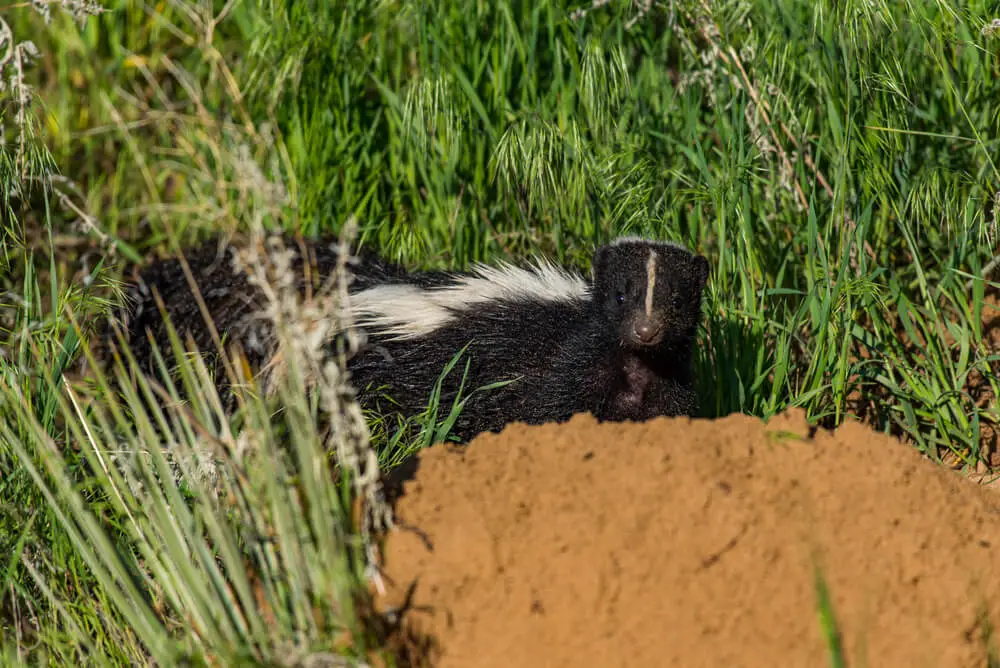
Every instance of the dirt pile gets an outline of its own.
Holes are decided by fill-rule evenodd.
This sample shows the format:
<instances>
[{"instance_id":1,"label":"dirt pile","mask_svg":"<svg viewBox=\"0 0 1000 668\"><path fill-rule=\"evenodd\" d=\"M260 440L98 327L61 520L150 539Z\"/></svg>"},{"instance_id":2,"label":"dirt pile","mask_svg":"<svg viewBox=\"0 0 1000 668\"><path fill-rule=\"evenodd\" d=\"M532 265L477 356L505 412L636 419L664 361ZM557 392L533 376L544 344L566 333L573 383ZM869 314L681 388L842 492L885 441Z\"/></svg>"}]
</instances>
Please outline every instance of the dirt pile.
<instances>
[{"instance_id":1,"label":"dirt pile","mask_svg":"<svg viewBox=\"0 0 1000 668\"><path fill-rule=\"evenodd\" d=\"M1000 655L1000 637L989 633L1000 621L1000 495L933 465L909 448L854 423L811 437L801 413L793 412L764 423L742 415L713 421L664 418L643 424L600 424L582 415L563 425L511 426L501 434L480 436L464 451L437 446L422 453L414 480L407 482L396 510L401 527L386 539L385 566L394 588L378 603L382 609L400 605L415 582L403 626L427 645L434 666L830 666L831 648L840 642L847 666L986 666L989 654ZM825 634L822 611L831 611L839 642ZM820 605L818 574L828 589L830 606Z\"/></svg>"}]
</instances>

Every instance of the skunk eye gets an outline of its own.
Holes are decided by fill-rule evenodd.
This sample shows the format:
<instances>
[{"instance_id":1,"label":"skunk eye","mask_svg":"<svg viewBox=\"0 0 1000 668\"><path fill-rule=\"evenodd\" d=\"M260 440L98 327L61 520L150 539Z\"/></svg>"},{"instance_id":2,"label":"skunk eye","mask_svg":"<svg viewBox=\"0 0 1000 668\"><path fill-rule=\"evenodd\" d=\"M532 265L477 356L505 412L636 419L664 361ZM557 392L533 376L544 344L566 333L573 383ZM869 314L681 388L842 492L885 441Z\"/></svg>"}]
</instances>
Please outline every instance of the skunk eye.
<instances>
[{"instance_id":1,"label":"skunk eye","mask_svg":"<svg viewBox=\"0 0 1000 668\"><path fill-rule=\"evenodd\" d=\"M618 304L623 304L625 300L625 296L623 293L619 292L616 295L616 300Z\"/></svg>"},{"instance_id":2,"label":"skunk eye","mask_svg":"<svg viewBox=\"0 0 1000 668\"><path fill-rule=\"evenodd\" d=\"M679 295L675 295L672 299L671 304L673 308L678 309L682 306L682 300Z\"/></svg>"}]
</instances>

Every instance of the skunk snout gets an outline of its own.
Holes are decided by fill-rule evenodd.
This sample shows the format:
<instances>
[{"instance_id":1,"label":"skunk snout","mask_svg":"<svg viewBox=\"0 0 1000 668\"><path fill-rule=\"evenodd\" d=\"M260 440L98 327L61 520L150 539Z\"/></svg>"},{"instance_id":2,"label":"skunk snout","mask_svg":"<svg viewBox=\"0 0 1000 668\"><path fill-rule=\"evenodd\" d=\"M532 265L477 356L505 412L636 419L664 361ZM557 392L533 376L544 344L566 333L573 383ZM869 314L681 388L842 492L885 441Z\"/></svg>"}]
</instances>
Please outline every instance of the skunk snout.
<instances>
[{"instance_id":1,"label":"skunk snout","mask_svg":"<svg viewBox=\"0 0 1000 668\"><path fill-rule=\"evenodd\" d=\"M656 345L662 337L663 323L657 318L648 316L644 313L640 313L635 316L629 337L632 343L639 346L647 346Z\"/></svg>"}]
</instances>

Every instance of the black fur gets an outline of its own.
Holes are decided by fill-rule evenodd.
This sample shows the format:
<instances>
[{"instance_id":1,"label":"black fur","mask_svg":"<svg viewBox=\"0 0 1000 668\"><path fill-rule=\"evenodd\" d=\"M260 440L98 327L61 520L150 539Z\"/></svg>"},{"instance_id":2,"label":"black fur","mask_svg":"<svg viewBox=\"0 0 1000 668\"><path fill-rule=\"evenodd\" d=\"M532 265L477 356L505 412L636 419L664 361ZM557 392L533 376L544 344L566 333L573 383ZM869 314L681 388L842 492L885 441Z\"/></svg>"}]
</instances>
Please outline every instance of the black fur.
<instances>
[{"instance_id":1,"label":"black fur","mask_svg":"<svg viewBox=\"0 0 1000 668\"><path fill-rule=\"evenodd\" d=\"M579 412L590 412L602 421L643 420L660 415L691 415L697 408L692 379L692 349L701 314L701 301L709 270L706 259L674 245L629 239L599 248L594 257L594 276L588 293L556 301L539 299L497 300L460 309L453 321L421 338L395 341L373 330L367 331L367 344L348 365L362 405L414 416L425 409L433 387L447 363L468 343L463 357L442 384L439 418L448 413L469 363L462 396L489 383L512 381L503 387L472 393L451 433L463 442L483 431L497 431L512 421L535 423L564 420ZM185 254L219 334L240 343L252 369L261 369L273 351L265 323L252 315L261 306L260 297L242 274L232 271L230 247L219 258L219 244L211 242ZM140 273L122 318L132 348L147 374L155 365L143 330L149 328L162 350L169 350L166 333L150 291L156 287L174 324L182 334L189 331L203 352L215 349L178 260L158 261ZM350 292L354 294L378 285L403 283L426 291L457 283L464 273L424 272L410 274L367 251L359 251ZM327 276L337 263L335 242L307 242L320 281ZM653 249L658 257L651 315L645 313L648 258Z\"/></svg>"},{"instance_id":2,"label":"black fur","mask_svg":"<svg viewBox=\"0 0 1000 668\"><path fill-rule=\"evenodd\" d=\"M167 327L161 316L153 291L162 299L163 306L182 342L189 336L204 355L209 370L217 380L218 388L229 409L233 406L221 359L180 260L171 258L154 262L144 268L133 267L122 306L99 329L99 359L110 363L111 345L118 345L112 326L120 328L142 372L154 378L159 377L152 347L147 337L148 330L168 365L172 359ZM213 238L183 254L216 330L224 344L237 343L242 350L251 369L258 370L269 360L274 351L272 326L258 315L264 304L262 296L245 273L234 268L235 247L219 238ZM295 254L292 263L300 293L309 285L317 289L335 269L338 261L338 242L331 237L316 242L285 235L284 245ZM406 275L402 268L384 261L367 249L360 249L348 265L351 277L350 291L357 291L376 284L399 279Z\"/></svg>"}]
</instances>

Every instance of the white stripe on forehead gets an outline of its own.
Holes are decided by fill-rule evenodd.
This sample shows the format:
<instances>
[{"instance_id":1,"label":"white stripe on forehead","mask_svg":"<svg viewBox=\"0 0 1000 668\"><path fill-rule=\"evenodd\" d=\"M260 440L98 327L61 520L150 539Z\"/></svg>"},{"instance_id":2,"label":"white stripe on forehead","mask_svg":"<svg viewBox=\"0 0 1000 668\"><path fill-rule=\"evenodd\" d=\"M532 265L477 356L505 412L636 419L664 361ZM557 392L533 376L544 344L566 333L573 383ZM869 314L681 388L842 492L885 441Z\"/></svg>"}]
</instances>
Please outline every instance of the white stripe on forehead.
<instances>
[{"instance_id":1,"label":"white stripe on forehead","mask_svg":"<svg viewBox=\"0 0 1000 668\"><path fill-rule=\"evenodd\" d=\"M647 316L652 316L653 299L656 277L656 270L657 256L655 250L651 249L647 263L647 280L645 300L645 312Z\"/></svg>"}]
</instances>

